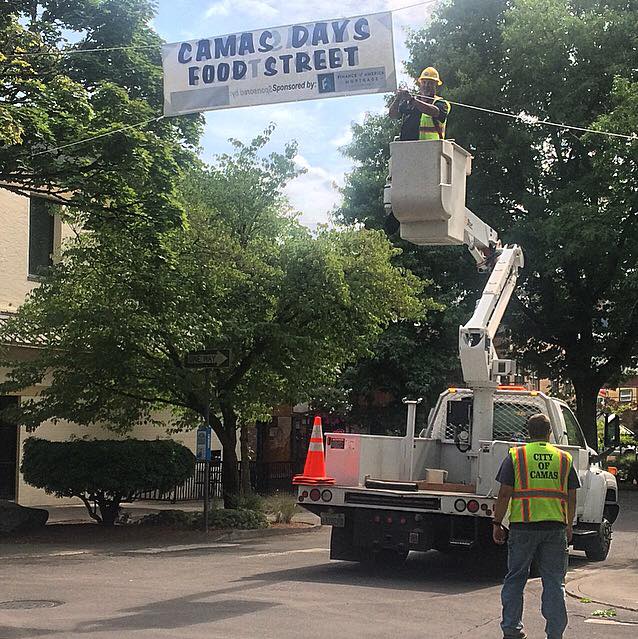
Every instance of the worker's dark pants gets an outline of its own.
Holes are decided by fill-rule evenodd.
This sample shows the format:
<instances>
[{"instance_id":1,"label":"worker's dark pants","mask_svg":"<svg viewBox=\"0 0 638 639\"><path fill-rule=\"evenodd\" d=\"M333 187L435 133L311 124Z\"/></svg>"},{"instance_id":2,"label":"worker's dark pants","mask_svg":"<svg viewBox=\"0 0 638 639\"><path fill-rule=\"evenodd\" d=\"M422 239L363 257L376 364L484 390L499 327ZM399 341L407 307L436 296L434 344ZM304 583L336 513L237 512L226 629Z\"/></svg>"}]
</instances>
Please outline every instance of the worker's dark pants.
<instances>
[{"instance_id":1,"label":"worker's dark pants","mask_svg":"<svg viewBox=\"0 0 638 639\"><path fill-rule=\"evenodd\" d=\"M529 574L530 564L536 559L543 586L541 611L546 621L546 634L549 639L561 639L567 624L567 613L565 603L564 583L568 559L568 548L565 528L553 529L526 529L523 525L510 530L508 542L508 572L503 585L501 596L503 609L502 628L504 637L513 638L522 636L523 593Z\"/></svg>"}]
</instances>

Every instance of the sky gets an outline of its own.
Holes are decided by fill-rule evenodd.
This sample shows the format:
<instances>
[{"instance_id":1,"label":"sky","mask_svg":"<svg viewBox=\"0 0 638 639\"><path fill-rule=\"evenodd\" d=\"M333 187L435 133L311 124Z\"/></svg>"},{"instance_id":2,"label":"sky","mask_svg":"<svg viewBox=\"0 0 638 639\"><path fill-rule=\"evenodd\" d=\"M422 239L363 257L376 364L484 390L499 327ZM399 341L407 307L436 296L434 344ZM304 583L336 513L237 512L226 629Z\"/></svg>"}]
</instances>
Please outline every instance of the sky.
<instances>
[{"instance_id":1,"label":"sky","mask_svg":"<svg viewBox=\"0 0 638 639\"><path fill-rule=\"evenodd\" d=\"M271 122L277 126L271 142L271 151L280 151L288 140L296 140L298 145L297 165L307 172L291 182L286 191L291 203L301 214L300 221L311 228L329 221L329 213L339 201L338 186L343 184L345 174L352 169L352 163L339 152L339 148L350 141L351 122L362 122L367 112L383 112L385 103L383 95L375 94L213 111L205 114L206 123L202 144L204 160L212 161L215 155L232 150L228 138L237 138L246 142L264 130ZM344 17L397 9L415 4L419 0L322 0L318 2L287 0L159 0L159 12L152 24L167 42L204 38L289 24ZM395 56L399 81L406 79L402 63L407 57L405 37L407 27L418 28L425 25L432 10L432 4L396 11L393 15Z\"/></svg>"}]
</instances>

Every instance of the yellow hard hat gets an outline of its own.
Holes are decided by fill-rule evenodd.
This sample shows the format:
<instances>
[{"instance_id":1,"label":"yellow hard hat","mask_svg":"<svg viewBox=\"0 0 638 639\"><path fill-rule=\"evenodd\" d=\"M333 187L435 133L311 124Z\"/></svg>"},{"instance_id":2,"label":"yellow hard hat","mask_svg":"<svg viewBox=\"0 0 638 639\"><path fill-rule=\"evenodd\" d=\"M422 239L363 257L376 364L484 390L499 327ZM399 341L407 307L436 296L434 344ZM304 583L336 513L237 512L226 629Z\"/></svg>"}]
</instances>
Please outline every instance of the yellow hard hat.
<instances>
[{"instance_id":1,"label":"yellow hard hat","mask_svg":"<svg viewBox=\"0 0 638 639\"><path fill-rule=\"evenodd\" d=\"M421 73L419 77L419 81L428 80L435 80L438 86L443 85L438 72L434 67L426 67Z\"/></svg>"}]
</instances>

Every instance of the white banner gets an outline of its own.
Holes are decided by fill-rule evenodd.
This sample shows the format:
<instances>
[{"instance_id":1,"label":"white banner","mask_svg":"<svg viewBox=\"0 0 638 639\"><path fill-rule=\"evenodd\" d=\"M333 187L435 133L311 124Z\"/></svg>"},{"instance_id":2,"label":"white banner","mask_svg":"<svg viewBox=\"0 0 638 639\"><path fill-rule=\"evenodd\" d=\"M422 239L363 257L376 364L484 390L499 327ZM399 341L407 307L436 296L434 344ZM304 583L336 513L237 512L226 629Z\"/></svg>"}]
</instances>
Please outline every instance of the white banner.
<instances>
[{"instance_id":1,"label":"white banner","mask_svg":"<svg viewBox=\"0 0 638 639\"><path fill-rule=\"evenodd\" d=\"M294 25L162 45L164 79L165 115L170 116L202 111L361 94L396 91L396 79L391 12Z\"/></svg>"}]
</instances>

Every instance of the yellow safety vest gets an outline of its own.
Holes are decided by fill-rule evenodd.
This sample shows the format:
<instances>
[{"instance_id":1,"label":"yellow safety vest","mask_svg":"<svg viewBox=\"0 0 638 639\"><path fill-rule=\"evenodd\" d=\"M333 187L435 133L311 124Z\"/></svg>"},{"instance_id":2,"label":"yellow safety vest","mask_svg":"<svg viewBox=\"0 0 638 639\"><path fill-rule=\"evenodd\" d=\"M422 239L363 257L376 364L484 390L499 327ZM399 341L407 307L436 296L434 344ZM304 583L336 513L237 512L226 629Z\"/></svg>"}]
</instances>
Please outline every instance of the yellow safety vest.
<instances>
[{"instance_id":1,"label":"yellow safety vest","mask_svg":"<svg viewBox=\"0 0 638 639\"><path fill-rule=\"evenodd\" d=\"M509 449L514 468L514 488L511 501L510 523L523 523L545 521L558 521L567 524L568 477L572 463L571 455L546 442L532 442L525 445Z\"/></svg>"},{"instance_id":2,"label":"yellow safety vest","mask_svg":"<svg viewBox=\"0 0 638 639\"><path fill-rule=\"evenodd\" d=\"M436 121L430 116L426 114L421 114L419 132L419 140L432 140L445 139L445 133L446 123L443 123ZM439 101L443 102L448 106L448 115L451 107L447 101L435 96L433 104Z\"/></svg>"}]
</instances>

